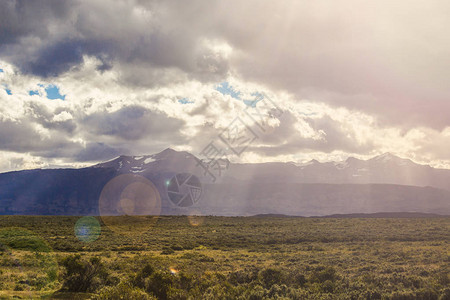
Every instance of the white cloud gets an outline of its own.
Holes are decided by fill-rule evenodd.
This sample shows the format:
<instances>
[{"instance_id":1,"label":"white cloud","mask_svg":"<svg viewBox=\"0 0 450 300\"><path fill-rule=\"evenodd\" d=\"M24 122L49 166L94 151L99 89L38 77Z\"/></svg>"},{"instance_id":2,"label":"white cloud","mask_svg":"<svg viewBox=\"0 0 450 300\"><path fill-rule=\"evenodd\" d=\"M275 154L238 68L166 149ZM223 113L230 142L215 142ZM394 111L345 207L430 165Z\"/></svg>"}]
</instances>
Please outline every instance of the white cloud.
<instances>
[{"instance_id":1,"label":"white cloud","mask_svg":"<svg viewBox=\"0 0 450 300\"><path fill-rule=\"evenodd\" d=\"M352 155L364 158L387 151L419 161L441 166L447 165L450 127L447 54L450 50L446 29L450 23L447 14L450 7L446 1L380 1L368 3L355 0L335 1L208 1L105 1L95 0L30 3L25 1L15 8L9 0L0 5L0 66L0 83L12 90L12 96L0 89L0 151L16 163L0 166L4 170L33 165L68 165L106 159L117 154L148 154L170 146L198 153L239 115L244 117L245 103L214 90L218 83L226 82L239 92L242 100L253 99L255 92L266 93L286 112L282 116L270 119L271 127L255 141L242 158L233 157L236 161L303 160L310 158L331 159ZM64 101L46 99L45 86L50 84L55 84L66 97ZM183 106L177 101L187 97L192 103ZM39 91L38 95L29 96L29 91Z\"/></svg>"}]
</instances>

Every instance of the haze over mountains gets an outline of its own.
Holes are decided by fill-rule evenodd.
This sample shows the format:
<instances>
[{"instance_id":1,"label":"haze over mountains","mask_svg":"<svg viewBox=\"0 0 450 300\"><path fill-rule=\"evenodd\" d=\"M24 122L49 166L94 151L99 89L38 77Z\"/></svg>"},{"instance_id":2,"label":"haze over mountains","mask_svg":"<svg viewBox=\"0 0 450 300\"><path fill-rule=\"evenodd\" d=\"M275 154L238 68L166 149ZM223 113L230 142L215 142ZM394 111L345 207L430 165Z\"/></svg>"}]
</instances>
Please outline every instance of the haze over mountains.
<instances>
[{"instance_id":1,"label":"haze over mountains","mask_svg":"<svg viewBox=\"0 0 450 300\"><path fill-rule=\"evenodd\" d=\"M190 153L168 149L156 154L143 156L121 156L113 160L90 167L79 169L42 169L11 172L0 174L0 214L86 215L99 215L98 200L103 187L111 180L121 174L133 174L145 177L155 185L161 197L161 214L247 215L262 214L282 214L303 216L360 213L393 212L410 212L450 214L450 170L438 169L412 162L387 153L368 160L361 160L351 157L342 162L331 162L321 163L315 160L305 164L285 163L230 164L216 183L212 183L198 164L197 158ZM200 200L190 207L180 207L171 202L167 193L167 182L177 173L190 173L196 175L202 183L202 194Z\"/></svg>"}]
</instances>

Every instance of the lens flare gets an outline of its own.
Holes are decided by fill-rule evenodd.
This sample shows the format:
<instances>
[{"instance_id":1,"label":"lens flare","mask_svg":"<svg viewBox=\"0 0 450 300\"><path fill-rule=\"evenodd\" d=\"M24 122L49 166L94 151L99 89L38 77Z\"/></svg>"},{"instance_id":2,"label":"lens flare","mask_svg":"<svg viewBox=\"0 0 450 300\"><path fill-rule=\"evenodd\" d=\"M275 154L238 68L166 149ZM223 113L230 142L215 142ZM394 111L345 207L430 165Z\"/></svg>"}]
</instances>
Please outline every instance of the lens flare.
<instances>
[{"instance_id":1,"label":"lens flare","mask_svg":"<svg viewBox=\"0 0 450 300\"><path fill-rule=\"evenodd\" d=\"M202 193L202 188L200 180L196 176L189 173L179 173L174 176L167 184L167 194L172 203L180 207L189 207L195 204L200 200Z\"/></svg>"},{"instance_id":2,"label":"lens flare","mask_svg":"<svg viewBox=\"0 0 450 300\"><path fill-rule=\"evenodd\" d=\"M149 230L155 223L161 212L161 200L159 192L152 182L142 176L134 174L123 174L114 178L104 186L99 199L99 210L102 220L106 226L116 233L128 235L142 234Z\"/></svg>"},{"instance_id":3,"label":"lens flare","mask_svg":"<svg viewBox=\"0 0 450 300\"><path fill-rule=\"evenodd\" d=\"M79 219L76 223L74 228L75 234L78 239L83 242L92 242L98 239L101 233L101 228L100 224L96 218L95 217L87 216L88 217L83 217Z\"/></svg>"}]
</instances>

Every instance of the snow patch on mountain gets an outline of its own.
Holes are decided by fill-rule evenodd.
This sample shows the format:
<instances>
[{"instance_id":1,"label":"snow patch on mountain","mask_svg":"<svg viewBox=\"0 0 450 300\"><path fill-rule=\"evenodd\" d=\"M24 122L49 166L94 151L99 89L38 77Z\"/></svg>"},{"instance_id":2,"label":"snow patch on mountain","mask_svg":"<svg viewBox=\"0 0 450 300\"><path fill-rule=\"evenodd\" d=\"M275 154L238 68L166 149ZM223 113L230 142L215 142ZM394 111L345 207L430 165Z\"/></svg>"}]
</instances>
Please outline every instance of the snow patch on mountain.
<instances>
[{"instance_id":1,"label":"snow patch on mountain","mask_svg":"<svg viewBox=\"0 0 450 300\"><path fill-rule=\"evenodd\" d=\"M147 157L144 161L144 164L148 164L155 161L155 158L153 156L149 156L151 157Z\"/></svg>"}]
</instances>

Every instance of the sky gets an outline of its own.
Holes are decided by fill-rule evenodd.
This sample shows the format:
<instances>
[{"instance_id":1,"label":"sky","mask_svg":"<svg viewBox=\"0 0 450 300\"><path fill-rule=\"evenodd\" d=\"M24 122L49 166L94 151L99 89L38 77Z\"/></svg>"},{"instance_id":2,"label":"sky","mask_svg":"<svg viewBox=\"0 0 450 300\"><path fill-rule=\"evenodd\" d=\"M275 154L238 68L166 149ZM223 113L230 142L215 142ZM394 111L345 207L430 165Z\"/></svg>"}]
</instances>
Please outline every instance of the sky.
<instances>
[{"instance_id":1,"label":"sky","mask_svg":"<svg viewBox=\"0 0 450 300\"><path fill-rule=\"evenodd\" d=\"M268 1L264 0L224 1L54 0L18 1L0 1L0 172L34 168L65 167L83 167L121 155L153 154L169 147L199 156L211 142L221 146L229 159L235 162L342 160L350 156L368 158L387 152L437 167L450 168L450 88L447 81L450 76L450 42L447 31L450 26L450 2L437 0L361 1L357 0L327 1ZM220 139L242 121L254 138L236 154ZM265 128L251 122L248 112L261 106L264 101L272 106L263 109Z\"/></svg>"}]
</instances>

